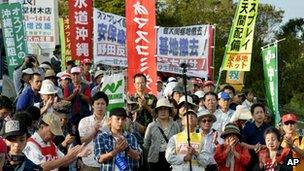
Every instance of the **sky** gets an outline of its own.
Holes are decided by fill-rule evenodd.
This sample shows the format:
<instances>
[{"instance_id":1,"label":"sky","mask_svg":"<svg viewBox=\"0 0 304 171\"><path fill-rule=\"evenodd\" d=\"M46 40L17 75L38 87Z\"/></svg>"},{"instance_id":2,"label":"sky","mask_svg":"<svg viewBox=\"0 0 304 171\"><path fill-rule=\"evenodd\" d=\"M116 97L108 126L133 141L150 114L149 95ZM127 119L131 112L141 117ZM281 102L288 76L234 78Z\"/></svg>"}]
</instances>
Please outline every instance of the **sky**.
<instances>
[{"instance_id":1,"label":"sky","mask_svg":"<svg viewBox=\"0 0 304 171\"><path fill-rule=\"evenodd\" d=\"M280 8L285 11L284 15L283 22L282 24L287 22L290 19L298 17L298 18L300 17L304 18L304 0L260 0L260 3L264 3L271 4L278 8Z\"/></svg>"}]
</instances>

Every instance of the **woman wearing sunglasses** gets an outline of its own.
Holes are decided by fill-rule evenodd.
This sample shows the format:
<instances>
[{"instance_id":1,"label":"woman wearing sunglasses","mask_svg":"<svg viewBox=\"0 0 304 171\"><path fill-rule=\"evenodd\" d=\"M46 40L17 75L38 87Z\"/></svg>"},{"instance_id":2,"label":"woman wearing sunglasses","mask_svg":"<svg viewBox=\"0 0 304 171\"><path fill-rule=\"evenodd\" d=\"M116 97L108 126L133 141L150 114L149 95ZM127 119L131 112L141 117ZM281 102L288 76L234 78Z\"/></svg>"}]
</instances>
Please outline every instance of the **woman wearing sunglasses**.
<instances>
[{"instance_id":1,"label":"woman wearing sunglasses","mask_svg":"<svg viewBox=\"0 0 304 171\"><path fill-rule=\"evenodd\" d=\"M293 167L293 171L303 171L304 169L304 143L302 139L303 137L298 135L297 131L296 133L296 128L297 118L295 114L284 114L282 117L282 123L283 123L282 127L285 133L283 139L281 146L285 148L290 148L292 151L292 158L296 158L300 159L300 160L299 164Z\"/></svg>"}]
</instances>

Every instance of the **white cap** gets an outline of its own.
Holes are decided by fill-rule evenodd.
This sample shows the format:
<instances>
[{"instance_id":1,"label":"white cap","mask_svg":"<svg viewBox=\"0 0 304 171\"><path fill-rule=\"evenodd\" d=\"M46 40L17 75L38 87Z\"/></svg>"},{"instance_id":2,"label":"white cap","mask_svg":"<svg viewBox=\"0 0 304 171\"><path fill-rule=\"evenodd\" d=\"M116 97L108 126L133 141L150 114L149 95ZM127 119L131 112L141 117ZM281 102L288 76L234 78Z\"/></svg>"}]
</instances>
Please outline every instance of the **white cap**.
<instances>
[{"instance_id":1,"label":"white cap","mask_svg":"<svg viewBox=\"0 0 304 171\"><path fill-rule=\"evenodd\" d=\"M41 89L40 89L39 93L42 94L46 94L44 95L51 94L55 94L57 93L57 89L56 91L54 83L50 80L44 80L42 83Z\"/></svg>"},{"instance_id":2,"label":"white cap","mask_svg":"<svg viewBox=\"0 0 304 171\"><path fill-rule=\"evenodd\" d=\"M32 75L30 74L34 74L34 72L32 68L29 68L22 70L22 73Z\"/></svg>"},{"instance_id":3,"label":"white cap","mask_svg":"<svg viewBox=\"0 0 304 171\"><path fill-rule=\"evenodd\" d=\"M246 106L242 105L238 105L236 108L236 110L231 117L230 122L234 122L238 120L248 120L252 118L252 115L250 111Z\"/></svg>"},{"instance_id":4,"label":"white cap","mask_svg":"<svg viewBox=\"0 0 304 171\"><path fill-rule=\"evenodd\" d=\"M73 67L71 70L71 74L76 73L81 73L81 68L79 67Z\"/></svg>"},{"instance_id":5,"label":"white cap","mask_svg":"<svg viewBox=\"0 0 304 171\"><path fill-rule=\"evenodd\" d=\"M194 93L194 94L200 98L203 98L205 94L203 91L199 90Z\"/></svg>"}]
</instances>

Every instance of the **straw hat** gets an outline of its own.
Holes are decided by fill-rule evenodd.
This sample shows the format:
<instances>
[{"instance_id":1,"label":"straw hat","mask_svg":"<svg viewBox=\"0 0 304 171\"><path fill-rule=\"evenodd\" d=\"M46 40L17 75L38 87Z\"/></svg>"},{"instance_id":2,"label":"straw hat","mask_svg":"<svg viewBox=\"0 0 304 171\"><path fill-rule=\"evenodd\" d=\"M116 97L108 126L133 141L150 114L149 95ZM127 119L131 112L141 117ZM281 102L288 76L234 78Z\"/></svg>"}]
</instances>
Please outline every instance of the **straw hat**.
<instances>
[{"instance_id":1,"label":"straw hat","mask_svg":"<svg viewBox=\"0 0 304 171\"><path fill-rule=\"evenodd\" d=\"M56 75L53 69L50 69L46 70L45 74L45 78L50 77L55 77Z\"/></svg>"},{"instance_id":2,"label":"straw hat","mask_svg":"<svg viewBox=\"0 0 304 171\"><path fill-rule=\"evenodd\" d=\"M184 94L180 99L178 103L178 108L179 108L184 104L186 100L186 96ZM197 105L193 103L193 100L191 96L187 96L187 100L188 104L193 105L191 106L195 106Z\"/></svg>"},{"instance_id":3,"label":"straw hat","mask_svg":"<svg viewBox=\"0 0 304 171\"><path fill-rule=\"evenodd\" d=\"M53 134L57 136L62 135L63 135L63 132L61 128L60 120L59 116L55 115L57 114L50 113L46 113L48 114L43 115L42 120L44 122L50 127L50 130Z\"/></svg>"},{"instance_id":4,"label":"straw hat","mask_svg":"<svg viewBox=\"0 0 304 171\"><path fill-rule=\"evenodd\" d=\"M40 89L39 93L42 94L48 95L49 94L55 94L57 93L57 89L56 91L55 86L53 82L49 80L44 80L42 83L41 89Z\"/></svg>"},{"instance_id":5,"label":"straw hat","mask_svg":"<svg viewBox=\"0 0 304 171\"><path fill-rule=\"evenodd\" d=\"M216 118L214 114L212 114L207 110L201 110L199 111L198 112L198 121L200 122L202 118L207 117L212 118L212 121L213 123L216 122L217 119Z\"/></svg>"}]
</instances>

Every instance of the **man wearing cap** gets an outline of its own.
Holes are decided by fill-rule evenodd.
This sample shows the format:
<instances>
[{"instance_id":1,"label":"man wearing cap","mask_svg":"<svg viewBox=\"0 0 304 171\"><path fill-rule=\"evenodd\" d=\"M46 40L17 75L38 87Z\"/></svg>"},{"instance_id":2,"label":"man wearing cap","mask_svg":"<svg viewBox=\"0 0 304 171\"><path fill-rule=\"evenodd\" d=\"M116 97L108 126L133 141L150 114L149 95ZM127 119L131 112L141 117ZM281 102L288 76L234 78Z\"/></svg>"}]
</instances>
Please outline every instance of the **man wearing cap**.
<instances>
[{"instance_id":1,"label":"man wearing cap","mask_svg":"<svg viewBox=\"0 0 304 171\"><path fill-rule=\"evenodd\" d=\"M72 108L71 106L71 111L73 119L75 119L77 125L82 118L89 115L90 111L89 106L91 93L90 86L82 81L81 76L81 68L79 67L74 67L71 69L72 83L68 87L64 88L63 92L64 94L64 99L71 102Z\"/></svg>"},{"instance_id":2,"label":"man wearing cap","mask_svg":"<svg viewBox=\"0 0 304 171\"><path fill-rule=\"evenodd\" d=\"M97 92L92 98L92 102L93 114L82 119L79 123L78 129L82 144L83 143L89 144L86 146L93 151L94 151L94 140L99 130L103 130L107 129L108 119L106 115L107 115L107 108L109 101L108 96L103 92ZM84 165L82 170L84 171L88 171L99 170L100 164L95 160L94 159L94 155L93 153L88 156L82 158Z\"/></svg>"},{"instance_id":3,"label":"man wearing cap","mask_svg":"<svg viewBox=\"0 0 304 171\"><path fill-rule=\"evenodd\" d=\"M100 89L102 85L103 81L104 71L102 70L97 70L95 73L94 78L94 82L95 86L93 87L91 91L91 96L93 97L99 90L100 92Z\"/></svg>"},{"instance_id":4,"label":"man wearing cap","mask_svg":"<svg viewBox=\"0 0 304 171\"><path fill-rule=\"evenodd\" d=\"M4 135L3 135L6 140L8 146L10 147L4 164L3 170L8 171L16 170L21 171L23 171L42 170L42 168L37 165L36 165L25 156L22 152L26 145L27 135L27 129L25 124L18 120L11 120L7 122L6 122L4 126Z\"/></svg>"},{"instance_id":5,"label":"man wearing cap","mask_svg":"<svg viewBox=\"0 0 304 171\"><path fill-rule=\"evenodd\" d=\"M178 171L189 170L189 162L191 159L192 167L193 171L204 170L207 165L211 162L212 158L210 153L205 150L204 145L204 140L200 133L195 133L195 129L197 121L197 116L196 112L190 109L185 114L182 119L182 123L185 129L181 132L171 137L168 143L165 156L168 163L170 163L174 171ZM188 127L189 127L190 137L190 142L191 146L189 147L187 139L188 139L187 135L187 131ZM189 126L187 124L187 116L189 120Z\"/></svg>"},{"instance_id":6,"label":"man wearing cap","mask_svg":"<svg viewBox=\"0 0 304 171\"><path fill-rule=\"evenodd\" d=\"M210 92L214 92L215 87L213 81L208 80L204 82L203 85L203 91L206 93Z\"/></svg>"},{"instance_id":7,"label":"man wearing cap","mask_svg":"<svg viewBox=\"0 0 304 171\"><path fill-rule=\"evenodd\" d=\"M283 136L283 141L281 145L284 148L288 148L292 150L292 158L296 158L300 159L299 163L295 166L293 166L293 171L303 171L304 169L304 141L302 136L299 136L296 130L296 125L298 121L297 117L295 114L291 113L285 113L281 118L283 125L284 126L282 126L285 133L284 138Z\"/></svg>"},{"instance_id":8,"label":"man wearing cap","mask_svg":"<svg viewBox=\"0 0 304 171\"><path fill-rule=\"evenodd\" d=\"M82 63L81 67L83 72L82 71L82 76L87 83L92 83L92 75L90 73L91 65L92 63L90 59L86 58L82 60L81 65Z\"/></svg>"},{"instance_id":9,"label":"man wearing cap","mask_svg":"<svg viewBox=\"0 0 304 171\"><path fill-rule=\"evenodd\" d=\"M216 170L217 166L213 156L215 151L215 147L220 143L222 143L222 139L218 136L219 132L213 129L212 128L213 123L216 121L216 117L208 111L207 110L203 110L198 113L198 123L200 127L200 132L202 136L204 139L204 146L205 150L212 154L212 158L211 162L207 165L206 170L207 171L212 171Z\"/></svg>"},{"instance_id":10,"label":"man wearing cap","mask_svg":"<svg viewBox=\"0 0 304 171\"><path fill-rule=\"evenodd\" d=\"M232 123L228 123L225 127L223 133L221 134L221 138L223 138L225 142L221 145L217 145L214 157L218 164L219 168L220 171L246 171L246 167L248 164L251 158L249 152L247 148L241 145L239 141L241 136L240 131L236 125Z\"/></svg>"},{"instance_id":11,"label":"man wearing cap","mask_svg":"<svg viewBox=\"0 0 304 171\"><path fill-rule=\"evenodd\" d=\"M29 82L30 83L30 87L27 87L17 99L16 108L17 111L24 110L27 108L36 104L39 106L39 104L41 101L41 99L38 92L40 90L41 86L42 79L40 74L38 73L33 73L35 74L31 75Z\"/></svg>"},{"instance_id":12,"label":"man wearing cap","mask_svg":"<svg viewBox=\"0 0 304 171\"><path fill-rule=\"evenodd\" d=\"M56 95L61 99L63 99L63 94L62 89L57 86L58 82L57 83L57 78L54 70L52 69L48 69L47 71L46 69L45 78L47 80L49 80L53 82L55 87L55 91L56 89L57 91Z\"/></svg>"},{"instance_id":13,"label":"man wearing cap","mask_svg":"<svg viewBox=\"0 0 304 171\"><path fill-rule=\"evenodd\" d=\"M77 159L77 157L82 157L82 155L87 155L85 151L84 146L77 145L77 146L71 148L65 156L52 141L55 136L63 135L63 133L60 124L60 119L57 115L48 113L43 116L38 126L39 126L38 131L36 132L29 138L24 151L23 151L27 158L37 165L39 165L45 170L57 170L61 166L67 166L71 163Z\"/></svg>"},{"instance_id":14,"label":"man wearing cap","mask_svg":"<svg viewBox=\"0 0 304 171\"><path fill-rule=\"evenodd\" d=\"M24 89L26 85L22 85L28 80L23 76L27 77L29 76L24 76L27 74L32 75L33 73L31 72L38 72L42 77L44 76L44 72L42 68L38 67L39 66L36 55L28 54L24 59L24 61L20 66L16 67L15 71L13 73L13 80L16 93L21 94ZM29 68L30 70L25 70Z\"/></svg>"},{"instance_id":15,"label":"man wearing cap","mask_svg":"<svg viewBox=\"0 0 304 171\"><path fill-rule=\"evenodd\" d=\"M95 142L95 146L94 151L96 160L101 164L100 171L116 170L133 171L138 170L139 166L139 162L141 155L142 150L141 150L139 145L134 135L127 132L124 132L123 128L125 124L127 115L125 109L121 108L115 108L110 111L109 126L110 127L109 131L100 131L97 135Z\"/></svg>"},{"instance_id":16,"label":"man wearing cap","mask_svg":"<svg viewBox=\"0 0 304 171\"><path fill-rule=\"evenodd\" d=\"M219 107L214 114L216 116L217 120L213 125L213 128L218 131L221 132L225 125L229 122L232 115L233 115L234 111L230 109L229 108L230 101L231 99L228 93L224 92L220 92L218 96L219 98L219 102L218 100Z\"/></svg>"}]
</instances>

